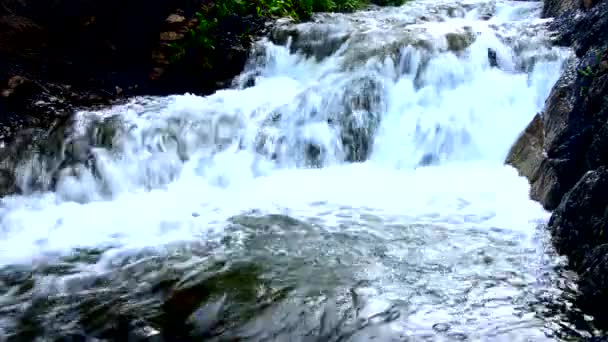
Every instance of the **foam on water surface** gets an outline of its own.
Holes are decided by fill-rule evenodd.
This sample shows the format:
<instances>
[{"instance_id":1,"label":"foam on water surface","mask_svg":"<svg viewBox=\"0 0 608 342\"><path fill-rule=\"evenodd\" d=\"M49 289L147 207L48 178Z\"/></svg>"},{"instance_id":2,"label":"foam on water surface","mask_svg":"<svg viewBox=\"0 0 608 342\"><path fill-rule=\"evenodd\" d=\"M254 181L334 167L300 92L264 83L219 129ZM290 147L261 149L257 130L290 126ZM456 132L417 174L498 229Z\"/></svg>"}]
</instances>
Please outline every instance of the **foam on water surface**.
<instances>
[{"instance_id":1,"label":"foam on water surface","mask_svg":"<svg viewBox=\"0 0 608 342\"><path fill-rule=\"evenodd\" d=\"M515 229L525 233L547 218L547 214L538 204L526 199L528 188L527 182L510 168L483 163L422 168L415 170L395 170L370 163L331 167L320 170L280 170L254 178L239 155L239 160L220 160L207 178L185 172L179 180L164 189L121 194L111 201L98 201L85 204L58 201L54 195L48 194L29 199L25 204L21 198L7 199L2 218L3 226L12 228L5 231L0 243L3 263L22 262L47 252L68 251L73 248L112 244L131 248L159 245L178 240L205 239L206 234L221 231L223 222L230 217L251 209L257 209L270 213L285 213L298 217L314 217L334 207L370 208L382 215L398 215L403 223L439 223L456 226ZM310 205L324 201L325 206ZM333 225L329 216L327 225ZM218 178L226 179L224 184Z\"/></svg>"}]
</instances>

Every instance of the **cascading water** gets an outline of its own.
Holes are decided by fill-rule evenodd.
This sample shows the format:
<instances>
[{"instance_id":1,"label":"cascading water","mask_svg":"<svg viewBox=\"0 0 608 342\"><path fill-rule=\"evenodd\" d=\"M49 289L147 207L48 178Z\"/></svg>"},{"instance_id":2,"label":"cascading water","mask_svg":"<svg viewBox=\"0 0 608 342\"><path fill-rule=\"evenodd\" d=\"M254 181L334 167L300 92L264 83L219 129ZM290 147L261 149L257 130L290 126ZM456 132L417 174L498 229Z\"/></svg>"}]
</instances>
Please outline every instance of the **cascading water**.
<instances>
[{"instance_id":1,"label":"cascading water","mask_svg":"<svg viewBox=\"0 0 608 342\"><path fill-rule=\"evenodd\" d=\"M258 42L245 71L235 80L235 87L204 98L190 95L139 99L101 112L83 112L25 149L18 141L11 162L21 194L4 198L0 210L0 332L5 336L60 336L77 332L98 338L112 329L102 322L117 314L140 319L170 335L186 329L170 330L167 317L181 315L169 303L183 291L204 283L201 309L182 315L205 340L305 341L388 340L557 340L568 322L552 308L565 302L556 260L539 225L549 217L540 205L529 200L527 181L502 163L511 144L543 104L569 53L552 46L537 2L483 1L462 2L418 0L399 8L373 9L352 14L322 14L309 23L279 22L271 38ZM156 290L169 282L172 295L159 295Z\"/></svg>"}]
</instances>

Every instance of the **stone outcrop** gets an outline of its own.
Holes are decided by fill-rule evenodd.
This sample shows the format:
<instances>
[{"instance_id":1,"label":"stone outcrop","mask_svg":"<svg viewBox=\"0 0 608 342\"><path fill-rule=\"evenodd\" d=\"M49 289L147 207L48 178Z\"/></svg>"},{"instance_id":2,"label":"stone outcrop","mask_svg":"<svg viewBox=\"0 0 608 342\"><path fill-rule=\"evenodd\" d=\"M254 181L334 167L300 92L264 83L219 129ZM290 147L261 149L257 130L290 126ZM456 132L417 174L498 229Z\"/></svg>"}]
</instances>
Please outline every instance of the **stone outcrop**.
<instances>
[{"instance_id":1,"label":"stone outcrop","mask_svg":"<svg viewBox=\"0 0 608 342\"><path fill-rule=\"evenodd\" d=\"M545 0L544 16L557 16L552 23L556 43L565 46L571 46L576 55L564 67L563 73L548 97L543 112L539 113L520 136L511 149L506 162L518 169L519 173L528 178L531 184L530 197L538 201L548 210L554 210L548 225L556 248L559 253L568 256L571 267L580 274L581 305L595 315L601 325L608 323L608 310L602 305L608 298L608 234L608 128L608 0Z\"/></svg>"}]
</instances>

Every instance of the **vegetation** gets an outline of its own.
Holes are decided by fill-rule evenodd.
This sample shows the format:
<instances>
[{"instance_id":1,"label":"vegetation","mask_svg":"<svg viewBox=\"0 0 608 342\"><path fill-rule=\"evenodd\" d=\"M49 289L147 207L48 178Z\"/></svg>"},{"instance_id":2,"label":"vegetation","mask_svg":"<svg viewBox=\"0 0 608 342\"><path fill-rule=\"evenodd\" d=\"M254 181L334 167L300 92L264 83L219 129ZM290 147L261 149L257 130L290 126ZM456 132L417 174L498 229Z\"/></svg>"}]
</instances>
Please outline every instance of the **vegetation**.
<instances>
[{"instance_id":1,"label":"vegetation","mask_svg":"<svg viewBox=\"0 0 608 342\"><path fill-rule=\"evenodd\" d=\"M269 18L290 17L298 21L309 19L314 12L351 12L362 8L370 4L385 6L395 6L403 4L406 0L218 0L205 4L209 1L204 1L200 11L195 14L199 24L189 31L186 38L169 46L173 51L170 61L175 62L183 58L188 49L196 49L198 56L212 56L219 40L224 33L222 29L222 22L235 15L243 17L250 16ZM210 68L213 63L206 57L202 62L203 66ZM248 34L247 31L241 34Z\"/></svg>"}]
</instances>

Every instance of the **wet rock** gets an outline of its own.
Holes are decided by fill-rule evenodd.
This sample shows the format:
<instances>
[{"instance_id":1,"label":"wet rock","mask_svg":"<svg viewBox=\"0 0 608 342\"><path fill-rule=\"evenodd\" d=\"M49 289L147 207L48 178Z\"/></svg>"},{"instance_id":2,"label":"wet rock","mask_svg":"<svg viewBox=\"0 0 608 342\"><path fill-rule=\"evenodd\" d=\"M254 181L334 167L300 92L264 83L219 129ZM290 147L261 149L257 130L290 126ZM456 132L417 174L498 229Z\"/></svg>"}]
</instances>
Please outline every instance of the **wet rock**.
<instances>
[{"instance_id":1,"label":"wet rock","mask_svg":"<svg viewBox=\"0 0 608 342\"><path fill-rule=\"evenodd\" d=\"M54 126L49 132L39 129L27 129L17 133L4 149L0 150L0 168L2 182L0 189L3 195L14 193L30 193L40 191L54 190L59 180L66 175L76 176L86 169L97 175L94 161L95 155L91 150L95 148L103 148L110 151L115 147L122 136L124 127L122 121L117 117L109 117L103 119L81 120L74 118L68 118L57 121ZM84 129L79 135L74 128L79 125Z\"/></svg>"},{"instance_id":2,"label":"wet rock","mask_svg":"<svg viewBox=\"0 0 608 342\"><path fill-rule=\"evenodd\" d=\"M271 36L272 41L276 44L281 45L291 44L289 46L292 53L300 53L308 57L313 57L319 61L325 59L333 54L347 41L350 36L348 32L337 31L333 26L324 26L317 24L313 25L306 23L295 25L289 22L276 25Z\"/></svg>"},{"instance_id":3,"label":"wet rock","mask_svg":"<svg viewBox=\"0 0 608 342\"><path fill-rule=\"evenodd\" d=\"M435 154L431 153L427 153L422 157L418 163L418 166L423 166L421 167L435 165L439 163L439 157Z\"/></svg>"},{"instance_id":4,"label":"wet rock","mask_svg":"<svg viewBox=\"0 0 608 342\"><path fill-rule=\"evenodd\" d=\"M462 33L449 33L445 35L448 45L448 49L453 52L459 52L464 50L470 46L474 41L474 37L471 32L466 32Z\"/></svg>"},{"instance_id":5,"label":"wet rock","mask_svg":"<svg viewBox=\"0 0 608 342\"><path fill-rule=\"evenodd\" d=\"M515 143L511 148L506 159L506 163L513 166L519 171L520 175L526 176L532 184L539 178L539 170L544 159L544 129L542 120L540 114L536 114L534 118L518 138Z\"/></svg>"},{"instance_id":6,"label":"wet rock","mask_svg":"<svg viewBox=\"0 0 608 342\"><path fill-rule=\"evenodd\" d=\"M490 66L492 67L496 67L500 66L498 64L497 52L494 50L489 48L487 52L488 60Z\"/></svg>"},{"instance_id":7,"label":"wet rock","mask_svg":"<svg viewBox=\"0 0 608 342\"><path fill-rule=\"evenodd\" d=\"M449 324L445 323L437 323L432 326L432 327L435 331L443 333L449 331L451 327L450 326Z\"/></svg>"},{"instance_id":8,"label":"wet rock","mask_svg":"<svg viewBox=\"0 0 608 342\"><path fill-rule=\"evenodd\" d=\"M576 62L570 60L547 99L544 110L540 115L535 117L524 133L520 136L512 148L507 158L508 163L516 167L520 173L528 178L531 184L531 197L540 202L546 209L551 210L556 208L565 193L573 186L587 169L583 160L588 143L593 124L587 115L583 114L586 109L583 104L585 99L581 92L581 86L584 81L577 71L580 67Z\"/></svg>"},{"instance_id":9,"label":"wet rock","mask_svg":"<svg viewBox=\"0 0 608 342\"><path fill-rule=\"evenodd\" d=\"M527 178L531 184L530 194L531 198L540 202L547 208L555 208L559 203L564 192L556 171L553 165L555 161L547 159L545 149L545 131L543 121L538 113L519 137L511 148L506 159L506 163L516 168L519 174Z\"/></svg>"},{"instance_id":10,"label":"wet rock","mask_svg":"<svg viewBox=\"0 0 608 342\"><path fill-rule=\"evenodd\" d=\"M608 210L608 197L604 196L608 193L608 171L605 167L601 167L596 170L587 172L575 186L566 195L552 215L548 225L553 235L554 244L559 252L569 254L573 263L578 264L584 259L585 253L594 247L608 242Z\"/></svg>"},{"instance_id":11,"label":"wet rock","mask_svg":"<svg viewBox=\"0 0 608 342\"><path fill-rule=\"evenodd\" d=\"M0 92L2 96L8 98L12 101L16 101L25 99L32 94L37 91L39 87L31 80L21 76L16 75L10 78L7 82L6 88Z\"/></svg>"},{"instance_id":12,"label":"wet rock","mask_svg":"<svg viewBox=\"0 0 608 342\"><path fill-rule=\"evenodd\" d=\"M544 4L542 14L543 17L557 17L567 12L577 10L580 4L579 0L545 0L543 4Z\"/></svg>"},{"instance_id":13,"label":"wet rock","mask_svg":"<svg viewBox=\"0 0 608 342\"><path fill-rule=\"evenodd\" d=\"M12 171L4 169L0 169L0 197L3 197L7 195L16 193L18 190L17 186L15 182L15 177Z\"/></svg>"},{"instance_id":14,"label":"wet rock","mask_svg":"<svg viewBox=\"0 0 608 342\"><path fill-rule=\"evenodd\" d=\"M596 314L596 319L603 321L608 320L608 313L605 309L605 304L608 300L608 294L605 290L608 286L608 244L602 244L588 251L580 267L579 271L583 276L579 285L581 291L584 295L580 300L582 308L588 310Z\"/></svg>"},{"instance_id":15,"label":"wet rock","mask_svg":"<svg viewBox=\"0 0 608 342\"><path fill-rule=\"evenodd\" d=\"M247 263L228 265L216 265L221 268L216 271L210 270L196 274L189 278L183 280L176 285L163 304L161 317L163 334L172 338L189 336L194 333L200 338L214 335L233 328L265 306L283 297L275 294L261 278L262 268L258 265Z\"/></svg>"},{"instance_id":16,"label":"wet rock","mask_svg":"<svg viewBox=\"0 0 608 342\"><path fill-rule=\"evenodd\" d=\"M608 24L608 2L601 1L588 10L580 12L568 12L556 18L550 25L552 30L556 33L555 42L560 45L567 46L572 46L577 56L583 57L591 47L600 48L605 48L608 37L608 32L605 31Z\"/></svg>"}]
</instances>

